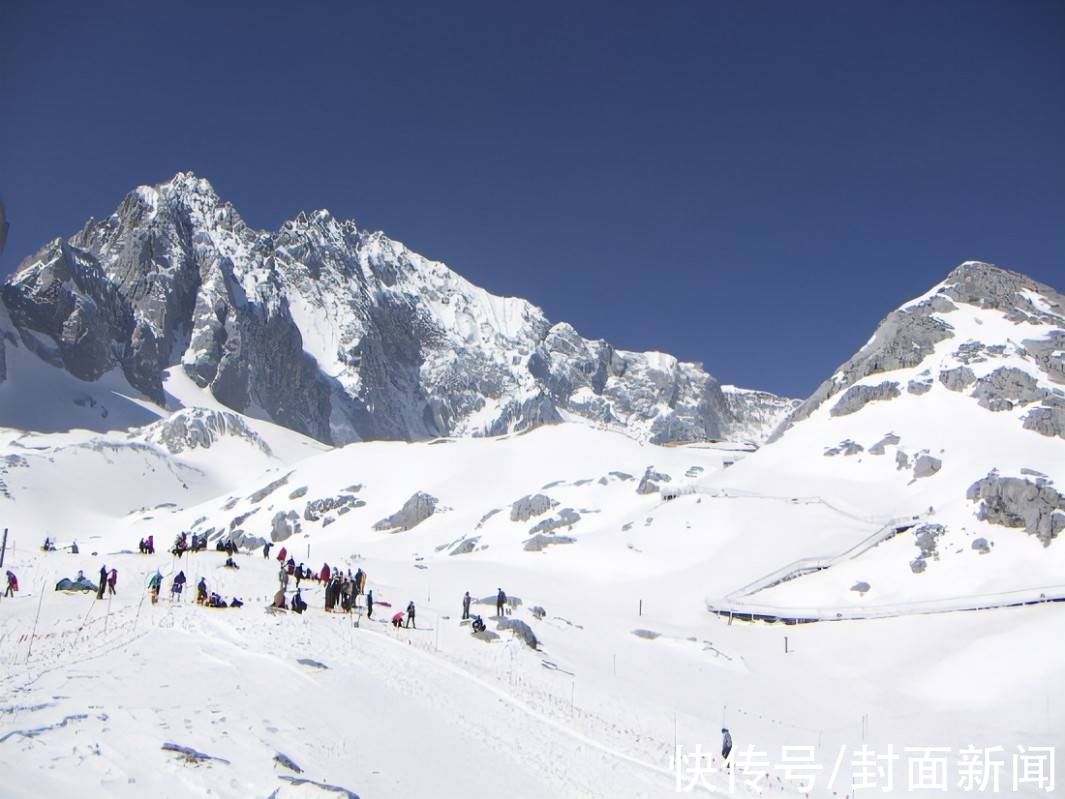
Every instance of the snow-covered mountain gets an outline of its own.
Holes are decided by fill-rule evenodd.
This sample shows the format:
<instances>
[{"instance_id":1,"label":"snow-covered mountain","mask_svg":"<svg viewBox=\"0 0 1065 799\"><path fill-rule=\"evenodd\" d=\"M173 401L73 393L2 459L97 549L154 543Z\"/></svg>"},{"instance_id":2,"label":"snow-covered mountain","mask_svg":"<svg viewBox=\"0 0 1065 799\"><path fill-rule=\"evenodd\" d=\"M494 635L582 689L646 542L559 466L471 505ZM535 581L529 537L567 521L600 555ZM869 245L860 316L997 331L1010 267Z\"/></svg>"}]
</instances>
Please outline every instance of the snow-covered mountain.
<instances>
[{"instance_id":1,"label":"snow-covered mountain","mask_svg":"<svg viewBox=\"0 0 1065 799\"><path fill-rule=\"evenodd\" d=\"M863 606L1015 591L1065 583L1065 546L1058 540L1065 527L1065 297L1051 287L985 263L967 262L952 271L942 283L887 316L867 343L799 407L776 433L774 441L721 477L721 486L756 489L771 483L780 494L830 496L860 516L917 520L908 531L856 551L827 569L820 568L838 552L809 551L807 557L820 559L815 572L759 593L756 601L788 603L803 607Z\"/></svg>"},{"instance_id":2,"label":"snow-covered mountain","mask_svg":"<svg viewBox=\"0 0 1065 799\"><path fill-rule=\"evenodd\" d=\"M1065 599L1062 407L1064 303L1056 290L986 264L969 263L892 315L765 447L706 442L661 446L559 407L562 423L498 436L359 442L335 448L223 404L178 365L157 375L168 411L129 386L137 371L128 349L107 350L101 375L64 368L63 349L0 313L6 379L0 383L0 514L10 531L5 567L17 572L22 590L0 606L0 749L11 797L68 796L73 786L95 795L378 796L664 797L677 795L676 750L715 752L726 724L738 746L766 753L760 788L708 772L696 792L744 797L844 795L862 773L851 757L867 745L880 754L910 746L1001 747L1008 753L1065 740L1065 649L1046 646L1060 628ZM377 603L372 619L361 596L354 614L326 613L323 585L303 581L306 614L266 608L280 587L276 555L282 547L298 562L366 572ZM725 386L724 401L746 409L749 438L763 435L792 403ZM52 280L56 301L71 301L67 357L73 357L105 305ZM118 593L104 600L52 589L81 570L94 579L102 565L119 569ZM785 747L807 747L823 770L813 791L780 768ZM188 595L202 576L209 591L245 600L243 608L198 607ZM182 530L208 536L208 551L174 557L164 550ZM291 309L296 304L277 266L258 292ZM489 629L475 635L459 613L466 590ZM556 349L594 345L557 326L544 333ZM241 310L233 337L253 329L268 303ZM394 628L388 619L415 601L417 626ZM199 349L176 334L178 361L196 366ZM159 569L165 596L152 605L143 584ZM240 545L234 569L214 547L226 538ZM824 620L808 624L744 624L734 618ZM507 590L510 613L492 618L496 588ZM143 304L166 317L165 302L141 286ZM185 595L166 596L179 571L190 579ZM138 554L137 541L154 535L157 554ZM909 762L898 762L893 784L905 785ZM58 552L38 549L45 535L58 541ZM1029 783L1014 795L1049 795ZM640 355L648 374L662 365ZM59 245L76 262L75 245Z\"/></svg>"},{"instance_id":3,"label":"snow-covered mountain","mask_svg":"<svg viewBox=\"0 0 1065 799\"><path fill-rule=\"evenodd\" d=\"M272 421L330 444L377 439L421 440L441 436L494 435L564 420L582 420L655 442L721 439L737 434L758 438L782 410L780 398L756 393L740 404L727 399L717 381L701 367L660 353L633 353L582 337L567 323L552 324L539 308L524 300L494 296L380 233L364 231L323 211L301 214L273 233L252 230L203 178L182 172L165 184L138 187L107 220L91 220L70 240L55 239L25 261L1 291L22 342L39 356L84 381L96 381L114 371L155 404L166 404L166 370L177 366L227 408Z\"/></svg>"}]
</instances>

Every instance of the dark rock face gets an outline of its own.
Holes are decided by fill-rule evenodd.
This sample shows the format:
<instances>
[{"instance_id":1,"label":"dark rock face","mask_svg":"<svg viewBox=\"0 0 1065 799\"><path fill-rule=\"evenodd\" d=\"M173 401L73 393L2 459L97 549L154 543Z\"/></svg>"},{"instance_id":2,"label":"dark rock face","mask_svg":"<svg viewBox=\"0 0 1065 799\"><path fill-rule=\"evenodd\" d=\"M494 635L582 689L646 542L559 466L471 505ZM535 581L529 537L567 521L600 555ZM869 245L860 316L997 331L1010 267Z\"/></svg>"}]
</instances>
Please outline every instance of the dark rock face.
<instances>
[{"instance_id":1,"label":"dark rock face","mask_svg":"<svg viewBox=\"0 0 1065 799\"><path fill-rule=\"evenodd\" d=\"M642 495L660 492L660 483L671 481L670 475L654 471L653 466L649 466L640 481L636 489L636 493Z\"/></svg>"},{"instance_id":2,"label":"dark rock face","mask_svg":"<svg viewBox=\"0 0 1065 799\"><path fill-rule=\"evenodd\" d=\"M330 444L372 439L421 440L450 435L494 435L561 421L563 412L621 429L637 437L659 443L722 438L747 425L726 400L717 381L700 367L662 354L618 351L605 342L583 339L569 324L551 324L538 308L522 300L495 297L471 285L442 264L429 261L379 233L366 232L323 211L298 216L273 234L254 230L201 179L183 172L167 183L133 190L110 218L91 221L67 241L57 239L26 260L0 293L27 348L86 381L118 368L136 390L162 405L162 371L179 363L190 378L234 411L264 413L276 422Z\"/></svg>"},{"instance_id":3,"label":"dark rock face","mask_svg":"<svg viewBox=\"0 0 1065 799\"><path fill-rule=\"evenodd\" d=\"M551 517L541 521L531 528L529 532L534 535L538 534L551 533L555 530L563 528L570 528L580 520L581 516L571 508L563 508L556 517Z\"/></svg>"},{"instance_id":4,"label":"dark rock face","mask_svg":"<svg viewBox=\"0 0 1065 799\"><path fill-rule=\"evenodd\" d=\"M1050 394L1047 390L1039 388L1036 379L1026 372L1016 368L1001 367L979 379L972 393L982 407L995 412L1012 410L1016 405L1025 405L1041 399Z\"/></svg>"},{"instance_id":5,"label":"dark rock face","mask_svg":"<svg viewBox=\"0 0 1065 799\"><path fill-rule=\"evenodd\" d=\"M1046 436L1057 437L1065 439L1065 404L1060 406L1038 407L1030 410L1025 417L1023 424L1024 428L1034 431Z\"/></svg>"},{"instance_id":6,"label":"dark rock face","mask_svg":"<svg viewBox=\"0 0 1065 799\"><path fill-rule=\"evenodd\" d=\"M831 410L831 415L836 416L847 415L856 412L871 402L889 400L901 396L897 383L888 381L874 386L862 385L853 386L846 391Z\"/></svg>"},{"instance_id":7,"label":"dark rock face","mask_svg":"<svg viewBox=\"0 0 1065 799\"><path fill-rule=\"evenodd\" d=\"M547 512L558 503L542 493L523 497L513 503L511 507L510 517L511 521L523 522Z\"/></svg>"},{"instance_id":8,"label":"dark rock face","mask_svg":"<svg viewBox=\"0 0 1065 799\"><path fill-rule=\"evenodd\" d=\"M438 502L436 498L423 492L417 492L406 501L400 510L388 517L377 522L374 526L375 530L400 532L409 530L431 516L435 511Z\"/></svg>"},{"instance_id":9,"label":"dark rock face","mask_svg":"<svg viewBox=\"0 0 1065 799\"><path fill-rule=\"evenodd\" d=\"M945 534L946 530L941 524L923 524L914 530L915 542L921 552L910 564L911 570L915 573L923 573L926 569L928 559L938 559L937 546L937 541Z\"/></svg>"},{"instance_id":10,"label":"dark rock face","mask_svg":"<svg viewBox=\"0 0 1065 799\"><path fill-rule=\"evenodd\" d=\"M977 517L993 524L1014 528L1023 528L1028 534L1035 535L1046 547L1065 526L1065 497L1046 480L1038 478L1034 481L1012 477L1002 477L993 473L971 485L967 493L968 499L980 503Z\"/></svg>"},{"instance_id":11,"label":"dark rock face","mask_svg":"<svg viewBox=\"0 0 1065 799\"><path fill-rule=\"evenodd\" d=\"M318 521L331 512L347 513L351 509L365 506L365 502L350 494L341 494L341 495L309 501L305 507L303 518L308 521Z\"/></svg>"},{"instance_id":12,"label":"dark rock face","mask_svg":"<svg viewBox=\"0 0 1065 799\"><path fill-rule=\"evenodd\" d=\"M965 389L976 381L975 373L968 367L963 366L945 370L940 372L939 377L940 382L949 389L957 392Z\"/></svg>"},{"instance_id":13,"label":"dark rock face","mask_svg":"<svg viewBox=\"0 0 1065 799\"><path fill-rule=\"evenodd\" d=\"M835 447L826 449L823 454L827 457L833 457L842 454L846 456L851 456L862 453L865 449L859 444L852 440L848 439L841 442Z\"/></svg>"},{"instance_id":14,"label":"dark rock face","mask_svg":"<svg viewBox=\"0 0 1065 799\"><path fill-rule=\"evenodd\" d=\"M928 477L937 473L942 467L942 461L926 453L922 453L917 456L914 462L914 478L917 479Z\"/></svg>"}]
</instances>

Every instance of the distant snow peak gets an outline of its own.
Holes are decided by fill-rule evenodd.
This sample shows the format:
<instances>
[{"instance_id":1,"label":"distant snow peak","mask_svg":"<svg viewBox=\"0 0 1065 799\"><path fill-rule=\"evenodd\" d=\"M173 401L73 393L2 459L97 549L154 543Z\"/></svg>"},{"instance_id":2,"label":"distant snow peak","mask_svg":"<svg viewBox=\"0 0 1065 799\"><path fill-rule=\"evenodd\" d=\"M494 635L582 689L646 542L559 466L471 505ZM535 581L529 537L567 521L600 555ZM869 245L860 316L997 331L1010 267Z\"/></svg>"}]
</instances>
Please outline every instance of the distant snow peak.
<instances>
[{"instance_id":1,"label":"distant snow peak","mask_svg":"<svg viewBox=\"0 0 1065 799\"><path fill-rule=\"evenodd\" d=\"M621 352L606 342L584 339L568 323L551 324L540 309L521 299L496 297L473 285L441 263L428 260L381 233L362 231L352 221L338 221L326 210L300 213L273 233L250 229L205 179L183 171L165 183L134 189L107 220L91 220L70 240L56 240L26 260L0 293L23 340L50 339L55 344L33 350L84 381L119 370L131 386L159 405L165 404L162 374L177 364L216 401L238 412L270 420L330 444L376 439L422 440L445 436L499 435L568 419L616 429L641 440L662 443L741 437L761 442L776 423L783 400L767 394L725 396L716 380L701 367L662 353Z\"/></svg>"}]
</instances>

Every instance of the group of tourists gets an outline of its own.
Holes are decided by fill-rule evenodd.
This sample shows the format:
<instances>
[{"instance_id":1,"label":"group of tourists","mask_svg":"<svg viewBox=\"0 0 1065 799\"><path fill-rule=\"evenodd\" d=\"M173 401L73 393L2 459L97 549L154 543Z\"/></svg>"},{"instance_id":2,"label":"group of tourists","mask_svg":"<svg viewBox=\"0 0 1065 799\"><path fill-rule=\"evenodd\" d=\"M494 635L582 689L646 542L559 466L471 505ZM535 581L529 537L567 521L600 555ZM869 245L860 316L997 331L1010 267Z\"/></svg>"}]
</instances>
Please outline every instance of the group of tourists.
<instances>
[{"instance_id":1,"label":"group of tourists","mask_svg":"<svg viewBox=\"0 0 1065 799\"><path fill-rule=\"evenodd\" d=\"M113 568L109 571L105 565L101 565L99 576L99 581L97 591L97 599L104 599L105 589L109 595L116 595L115 587L117 583L117 570Z\"/></svg>"},{"instance_id":2,"label":"group of tourists","mask_svg":"<svg viewBox=\"0 0 1065 799\"><path fill-rule=\"evenodd\" d=\"M344 571L327 563L316 573L305 567L303 563L296 564L293 558L289 557L286 550L283 546L277 557L281 564L278 573L278 588L271 607L285 609L289 608L286 596L290 581L294 581L296 590L291 601L291 609L301 614L307 607L300 586L302 580L314 580L324 585L324 608L326 612L337 612L350 613L356 605L357 597L366 593L366 608L368 617L372 617L373 607L373 598L372 591L366 592L367 575L360 567L353 575L350 569Z\"/></svg>"},{"instance_id":3,"label":"group of tourists","mask_svg":"<svg viewBox=\"0 0 1065 799\"><path fill-rule=\"evenodd\" d=\"M182 532L176 537L174 546L170 551L176 557L181 557L187 552L198 552L207 549L207 535L194 533L190 536L186 532Z\"/></svg>"}]
</instances>

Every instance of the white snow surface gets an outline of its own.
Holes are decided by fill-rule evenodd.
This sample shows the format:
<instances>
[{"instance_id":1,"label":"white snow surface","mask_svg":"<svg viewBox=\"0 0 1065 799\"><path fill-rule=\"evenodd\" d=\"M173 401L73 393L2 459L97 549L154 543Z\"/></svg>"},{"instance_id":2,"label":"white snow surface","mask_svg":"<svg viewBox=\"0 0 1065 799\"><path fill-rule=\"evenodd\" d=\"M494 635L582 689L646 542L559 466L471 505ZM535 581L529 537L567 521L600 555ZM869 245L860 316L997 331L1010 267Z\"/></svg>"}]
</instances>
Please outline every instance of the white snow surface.
<instances>
[{"instance_id":1,"label":"white snow surface","mask_svg":"<svg viewBox=\"0 0 1065 799\"><path fill-rule=\"evenodd\" d=\"M1003 747L1006 759L1024 747L1065 745L1065 649L1056 645L1065 616L1063 601L1007 607L1015 599L1065 596L1065 544L979 519L967 488L990 472L1064 485L1063 439L1022 428L1031 404L991 412L967 389L951 391L938 374L962 363L959 346L971 340L1005 349L969 363L977 379L1003 365L1021 369L1051 393L1058 385L1020 345L1054 335L1055 322L1010 322L1001 311L962 304L940 315L955 333L914 367L864 376L862 386L898 382L900 394L833 417L841 391L761 450L739 442L657 447L612 430L570 422L492 438L445 438L419 443L363 442L332 449L261 419L226 412L176 368L167 376L167 409L144 402L117 376L88 385L17 347L7 348L7 381L0 383L0 511L10 535L3 568L17 573L21 591L0 601L0 756L4 797L338 796L337 787L362 797L662 797L676 795L675 750L719 752L721 725L728 725L737 747L755 746L779 765L783 746L811 746L824 770L812 792L772 767L767 791L738 787L734 796L851 796L852 755L864 744L881 753L906 747ZM325 612L320 584L303 583L307 613L270 612L281 547L309 568L364 569L378 605L373 616ZM457 313L445 323L474 337L487 315L507 330L522 323L524 308L492 301ZM82 571L94 581L102 565L119 570L116 596L55 592L56 581ZM375 529L419 492L436 500L432 514L403 532ZM540 640L535 651L498 624L492 599L500 586L515 602L510 619L524 621ZM210 534L209 550L177 559L165 551L181 530ZM912 571L918 526L945 528L923 572ZM191 603L199 578L225 598L241 597L245 607L217 609ZM476 638L459 618L465 590L493 635ZM245 542L233 571L213 545L232 532ZM414 600L418 629L394 629L387 619ZM939 471L917 478L912 461L923 453L942 460ZM158 569L166 581L158 606L148 602L145 582ZM744 615L833 619L805 624L747 622ZM183 601L171 601L167 590L179 569L189 580ZM715 773L696 794L728 793L728 778ZM163 748L170 743L219 759L196 762ZM545 513L519 518L537 494L547 498ZM154 535L157 555L137 554L138 539ZM878 456L869 450L890 432L899 438ZM1012 796L1055 795L1023 784ZM898 786L907 780L905 755L893 773ZM930 381L928 392L910 393L907 383ZM40 551L45 535L57 540L58 552ZM683 367L654 357L647 369ZM991 542L986 555L971 547L979 536ZM258 542L273 538L271 557L263 558ZM300 766L299 775L274 759L279 754ZM833 787L825 783L843 751Z\"/></svg>"}]
</instances>

